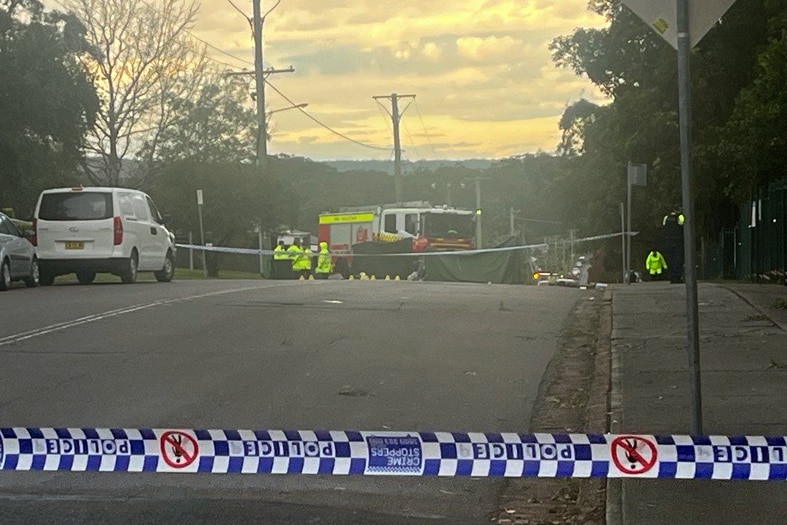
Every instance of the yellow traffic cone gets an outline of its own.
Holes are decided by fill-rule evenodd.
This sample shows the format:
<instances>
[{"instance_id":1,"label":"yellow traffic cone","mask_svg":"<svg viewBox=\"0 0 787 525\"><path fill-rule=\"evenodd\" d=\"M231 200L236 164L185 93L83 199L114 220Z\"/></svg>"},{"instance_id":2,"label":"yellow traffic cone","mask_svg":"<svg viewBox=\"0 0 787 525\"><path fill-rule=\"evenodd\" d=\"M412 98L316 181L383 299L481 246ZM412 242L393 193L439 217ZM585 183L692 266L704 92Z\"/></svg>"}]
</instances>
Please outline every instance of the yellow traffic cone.
<instances>
[{"instance_id":1,"label":"yellow traffic cone","mask_svg":"<svg viewBox=\"0 0 787 525\"><path fill-rule=\"evenodd\" d=\"M400 276L398 275L396 275L394 280L398 281L400 280Z\"/></svg>"},{"instance_id":2,"label":"yellow traffic cone","mask_svg":"<svg viewBox=\"0 0 787 525\"><path fill-rule=\"evenodd\" d=\"M302 274L299 279L300 280L305 280L304 276Z\"/></svg>"},{"instance_id":3,"label":"yellow traffic cone","mask_svg":"<svg viewBox=\"0 0 787 525\"><path fill-rule=\"evenodd\" d=\"M354 276L351 274L348 279L349 280L354 280Z\"/></svg>"},{"instance_id":4,"label":"yellow traffic cone","mask_svg":"<svg viewBox=\"0 0 787 525\"><path fill-rule=\"evenodd\" d=\"M374 275L373 274L370 278L370 280L376 280L376 276Z\"/></svg>"},{"instance_id":5,"label":"yellow traffic cone","mask_svg":"<svg viewBox=\"0 0 787 525\"><path fill-rule=\"evenodd\" d=\"M308 280L312 281L314 280L314 276L312 275L310 275Z\"/></svg>"},{"instance_id":6,"label":"yellow traffic cone","mask_svg":"<svg viewBox=\"0 0 787 525\"><path fill-rule=\"evenodd\" d=\"M388 281L391 280L390 275L386 275L384 280Z\"/></svg>"}]
</instances>

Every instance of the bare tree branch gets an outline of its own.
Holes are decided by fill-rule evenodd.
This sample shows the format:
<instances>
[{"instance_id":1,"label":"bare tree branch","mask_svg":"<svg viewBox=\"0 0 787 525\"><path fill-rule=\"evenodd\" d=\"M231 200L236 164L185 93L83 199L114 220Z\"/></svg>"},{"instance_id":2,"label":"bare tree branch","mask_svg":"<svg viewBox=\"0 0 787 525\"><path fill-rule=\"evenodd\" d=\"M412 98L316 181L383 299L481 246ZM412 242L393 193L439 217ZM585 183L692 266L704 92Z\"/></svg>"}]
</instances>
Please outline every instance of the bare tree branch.
<instances>
[{"instance_id":1,"label":"bare tree branch","mask_svg":"<svg viewBox=\"0 0 787 525\"><path fill-rule=\"evenodd\" d=\"M201 83L200 77L205 74L205 49L195 45L187 33L196 20L198 4L179 0L160 0L153 4L148 0L69 0L67 7L77 14L87 27L86 39L102 53L100 59L83 56L84 64L93 75L102 104L89 140L89 150L99 155L91 162L100 164L100 168L86 171L90 178L107 185L120 185L124 158L140 161L145 170L151 170L157 142L155 138L172 120L170 101L174 92L185 97Z\"/></svg>"}]
</instances>

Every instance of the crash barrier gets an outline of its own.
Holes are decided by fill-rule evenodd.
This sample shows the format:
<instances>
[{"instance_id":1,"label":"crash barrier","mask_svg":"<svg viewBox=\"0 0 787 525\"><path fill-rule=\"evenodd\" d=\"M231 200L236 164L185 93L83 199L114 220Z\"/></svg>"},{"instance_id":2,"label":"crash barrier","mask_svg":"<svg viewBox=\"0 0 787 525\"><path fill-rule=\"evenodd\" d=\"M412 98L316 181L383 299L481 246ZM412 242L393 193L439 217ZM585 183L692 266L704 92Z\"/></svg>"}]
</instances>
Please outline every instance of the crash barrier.
<instances>
[{"instance_id":1,"label":"crash barrier","mask_svg":"<svg viewBox=\"0 0 787 525\"><path fill-rule=\"evenodd\" d=\"M787 437L746 436L742 437L712 436L707 437L635 435L418 432L142 429L77 428L0 428L0 471L59 471L225 473L422 476L624 478L652 478L738 480L787 480Z\"/></svg>"}]
</instances>

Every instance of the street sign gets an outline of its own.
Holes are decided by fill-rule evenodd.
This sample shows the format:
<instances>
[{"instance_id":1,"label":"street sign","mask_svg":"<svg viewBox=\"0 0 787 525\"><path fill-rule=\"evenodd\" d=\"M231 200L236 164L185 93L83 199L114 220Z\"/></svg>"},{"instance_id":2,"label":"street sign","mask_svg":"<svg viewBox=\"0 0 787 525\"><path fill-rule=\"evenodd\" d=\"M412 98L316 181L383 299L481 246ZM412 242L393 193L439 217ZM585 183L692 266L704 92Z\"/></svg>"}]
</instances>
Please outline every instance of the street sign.
<instances>
[{"instance_id":1,"label":"street sign","mask_svg":"<svg viewBox=\"0 0 787 525\"><path fill-rule=\"evenodd\" d=\"M626 6L668 42L676 51L678 47L677 16L677 0L622 0ZM736 0L694 0L689 2L689 27L690 47L694 47L723 15Z\"/></svg>"},{"instance_id":2,"label":"street sign","mask_svg":"<svg viewBox=\"0 0 787 525\"><path fill-rule=\"evenodd\" d=\"M628 180L628 184L630 185L647 186L647 164L634 164L629 162L627 168Z\"/></svg>"},{"instance_id":3,"label":"street sign","mask_svg":"<svg viewBox=\"0 0 787 525\"><path fill-rule=\"evenodd\" d=\"M200 189L198 189L197 192L197 204L200 206L202 206L204 202L203 201L203 191Z\"/></svg>"}]
</instances>

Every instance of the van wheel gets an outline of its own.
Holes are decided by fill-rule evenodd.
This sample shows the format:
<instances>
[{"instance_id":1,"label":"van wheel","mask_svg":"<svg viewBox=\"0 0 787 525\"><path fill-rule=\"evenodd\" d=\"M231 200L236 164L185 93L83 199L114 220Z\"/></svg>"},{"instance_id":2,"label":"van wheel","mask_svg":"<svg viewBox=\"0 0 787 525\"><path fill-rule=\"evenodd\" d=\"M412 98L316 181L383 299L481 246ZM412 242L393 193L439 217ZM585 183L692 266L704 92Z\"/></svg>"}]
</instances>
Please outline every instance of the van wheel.
<instances>
[{"instance_id":1,"label":"van wheel","mask_svg":"<svg viewBox=\"0 0 787 525\"><path fill-rule=\"evenodd\" d=\"M5 259L0 266L0 291L5 291L9 289L11 284L11 278L9 262Z\"/></svg>"},{"instance_id":2,"label":"van wheel","mask_svg":"<svg viewBox=\"0 0 787 525\"><path fill-rule=\"evenodd\" d=\"M126 262L126 268L123 269L120 276L123 283L127 284L131 284L135 282L137 278L138 268L138 256L136 250L134 250L129 258Z\"/></svg>"},{"instance_id":3,"label":"van wheel","mask_svg":"<svg viewBox=\"0 0 787 525\"><path fill-rule=\"evenodd\" d=\"M168 251L166 256L164 265L162 269L158 271L154 272L155 278L160 282L169 282L173 279L175 271L175 263L171 251Z\"/></svg>"},{"instance_id":4,"label":"van wheel","mask_svg":"<svg viewBox=\"0 0 787 525\"><path fill-rule=\"evenodd\" d=\"M39 284L43 286L49 286L53 285L55 278L54 274L47 270L39 268Z\"/></svg>"},{"instance_id":5,"label":"van wheel","mask_svg":"<svg viewBox=\"0 0 787 525\"><path fill-rule=\"evenodd\" d=\"M77 277L78 281L82 284L90 284L94 282L96 276L96 272L77 272Z\"/></svg>"},{"instance_id":6,"label":"van wheel","mask_svg":"<svg viewBox=\"0 0 787 525\"><path fill-rule=\"evenodd\" d=\"M24 280L26 287L37 287L40 281L40 276L38 262L36 258L34 258L31 264L31 272L29 277Z\"/></svg>"}]
</instances>

